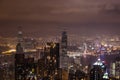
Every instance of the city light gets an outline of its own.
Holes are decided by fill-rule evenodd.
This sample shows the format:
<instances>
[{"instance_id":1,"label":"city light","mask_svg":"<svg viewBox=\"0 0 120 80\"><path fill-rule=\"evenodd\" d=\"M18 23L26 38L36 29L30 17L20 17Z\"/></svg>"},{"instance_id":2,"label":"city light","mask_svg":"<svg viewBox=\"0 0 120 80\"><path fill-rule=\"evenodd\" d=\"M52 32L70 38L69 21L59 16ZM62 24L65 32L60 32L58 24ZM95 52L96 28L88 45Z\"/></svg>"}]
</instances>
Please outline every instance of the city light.
<instances>
[{"instance_id":1,"label":"city light","mask_svg":"<svg viewBox=\"0 0 120 80\"><path fill-rule=\"evenodd\" d=\"M1 53L4 54L10 54L16 52L16 50L14 49L10 49L12 50L9 50Z\"/></svg>"},{"instance_id":2,"label":"city light","mask_svg":"<svg viewBox=\"0 0 120 80\"><path fill-rule=\"evenodd\" d=\"M120 80L120 0L0 0L0 80Z\"/></svg>"}]
</instances>

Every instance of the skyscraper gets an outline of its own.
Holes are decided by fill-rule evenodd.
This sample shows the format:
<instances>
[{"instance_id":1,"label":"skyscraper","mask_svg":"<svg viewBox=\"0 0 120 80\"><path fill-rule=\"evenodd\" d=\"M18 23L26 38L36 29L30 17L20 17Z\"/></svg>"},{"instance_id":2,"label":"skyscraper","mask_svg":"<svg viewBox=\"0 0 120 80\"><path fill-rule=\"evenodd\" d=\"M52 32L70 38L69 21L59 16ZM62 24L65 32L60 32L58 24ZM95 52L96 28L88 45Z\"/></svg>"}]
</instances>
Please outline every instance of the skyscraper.
<instances>
[{"instance_id":1,"label":"skyscraper","mask_svg":"<svg viewBox=\"0 0 120 80\"><path fill-rule=\"evenodd\" d=\"M60 77L59 72L59 64L60 60L59 51L59 43L55 43L51 42L46 44L48 45L47 46L45 50L46 57L45 58L46 73L48 78L54 80L52 79L59 80L59 75Z\"/></svg>"},{"instance_id":2,"label":"skyscraper","mask_svg":"<svg viewBox=\"0 0 120 80\"><path fill-rule=\"evenodd\" d=\"M102 79L101 76L101 70L99 66L97 65L96 64L93 68L92 70L91 68L90 75L90 80L101 80Z\"/></svg>"},{"instance_id":3,"label":"skyscraper","mask_svg":"<svg viewBox=\"0 0 120 80\"><path fill-rule=\"evenodd\" d=\"M110 73L113 78L120 79L120 55L118 55L111 64L110 67Z\"/></svg>"},{"instance_id":4,"label":"skyscraper","mask_svg":"<svg viewBox=\"0 0 120 80\"><path fill-rule=\"evenodd\" d=\"M105 70L106 72L105 68L105 65L103 63L99 58L93 65L93 67L90 72L90 80L102 80L104 73Z\"/></svg>"},{"instance_id":5,"label":"skyscraper","mask_svg":"<svg viewBox=\"0 0 120 80\"><path fill-rule=\"evenodd\" d=\"M20 43L18 43L16 47L15 61L15 80L24 80L24 76L23 78L24 74L24 57L25 55L23 53L23 49Z\"/></svg>"},{"instance_id":6,"label":"skyscraper","mask_svg":"<svg viewBox=\"0 0 120 80\"><path fill-rule=\"evenodd\" d=\"M62 34L61 44L61 48L62 54L67 54L67 32L65 31L63 31Z\"/></svg>"},{"instance_id":7,"label":"skyscraper","mask_svg":"<svg viewBox=\"0 0 120 80\"><path fill-rule=\"evenodd\" d=\"M68 47L67 42L68 44L67 37L67 32L65 31L62 32L61 43L61 48L60 52L61 50L60 55L60 68L64 69L68 69L68 65L69 57L67 55L67 45Z\"/></svg>"},{"instance_id":8,"label":"skyscraper","mask_svg":"<svg viewBox=\"0 0 120 80\"><path fill-rule=\"evenodd\" d=\"M28 53L23 52L23 47L22 49L21 43L18 43L16 47L15 61L15 80L25 80L29 78L31 79L32 78L36 78L36 72L37 74L36 67L37 67L35 61L34 63L34 58L32 57L27 57L26 59L26 54Z\"/></svg>"}]
</instances>

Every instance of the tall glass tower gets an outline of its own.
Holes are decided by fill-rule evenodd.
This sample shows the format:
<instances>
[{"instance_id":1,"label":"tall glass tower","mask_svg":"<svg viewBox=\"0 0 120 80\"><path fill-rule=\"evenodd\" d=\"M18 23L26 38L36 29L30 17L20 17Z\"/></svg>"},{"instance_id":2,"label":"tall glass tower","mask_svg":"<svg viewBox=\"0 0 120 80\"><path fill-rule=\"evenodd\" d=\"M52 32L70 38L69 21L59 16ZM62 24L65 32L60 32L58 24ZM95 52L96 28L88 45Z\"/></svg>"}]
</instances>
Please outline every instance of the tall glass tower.
<instances>
[{"instance_id":1,"label":"tall glass tower","mask_svg":"<svg viewBox=\"0 0 120 80\"><path fill-rule=\"evenodd\" d=\"M61 43L61 48L60 52L61 50L60 57L60 68L63 69L68 70L69 58L67 54L67 32L65 31L62 32Z\"/></svg>"},{"instance_id":2,"label":"tall glass tower","mask_svg":"<svg viewBox=\"0 0 120 80\"><path fill-rule=\"evenodd\" d=\"M67 54L67 33L68 32L64 31L62 33L61 46L62 55Z\"/></svg>"}]
</instances>

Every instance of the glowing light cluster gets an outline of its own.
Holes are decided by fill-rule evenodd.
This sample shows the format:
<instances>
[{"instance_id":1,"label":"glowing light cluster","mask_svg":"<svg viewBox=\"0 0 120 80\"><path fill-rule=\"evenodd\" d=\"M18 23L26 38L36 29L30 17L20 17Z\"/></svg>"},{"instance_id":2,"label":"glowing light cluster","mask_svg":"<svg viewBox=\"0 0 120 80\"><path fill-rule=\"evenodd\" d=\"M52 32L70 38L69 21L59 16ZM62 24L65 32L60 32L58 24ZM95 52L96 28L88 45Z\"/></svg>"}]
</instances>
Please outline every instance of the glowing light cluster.
<instances>
[{"instance_id":1,"label":"glowing light cluster","mask_svg":"<svg viewBox=\"0 0 120 80\"><path fill-rule=\"evenodd\" d=\"M97 65L102 66L103 64L101 60L99 59L92 65Z\"/></svg>"},{"instance_id":2,"label":"glowing light cluster","mask_svg":"<svg viewBox=\"0 0 120 80\"><path fill-rule=\"evenodd\" d=\"M103 79L109 79L108 73L106 71L103 76Z\"/></svg>"},{"instance_id":3,"label":"glowing light cluster","mask_svg":"<svg viewBox=\"0 0 120 80\"><path fill-rule=\"evenodd\" d=\"M16 50L14 49L9 50L4 52L2 52L2 54L6 54L14 52L16 52Z\"/></svg>"}]
</instances>

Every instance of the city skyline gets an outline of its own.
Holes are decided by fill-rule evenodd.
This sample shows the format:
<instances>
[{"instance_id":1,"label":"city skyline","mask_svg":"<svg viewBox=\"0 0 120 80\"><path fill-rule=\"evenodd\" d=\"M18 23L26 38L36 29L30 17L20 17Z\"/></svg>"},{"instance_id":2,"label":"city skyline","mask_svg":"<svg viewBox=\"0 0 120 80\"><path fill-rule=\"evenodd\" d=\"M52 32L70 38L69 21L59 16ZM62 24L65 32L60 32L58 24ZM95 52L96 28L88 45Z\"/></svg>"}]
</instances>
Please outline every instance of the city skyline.
<instances>
[{"instance_id":1,"label":"city skyline","mask_svg":"<svg viewBox=\"0 0 120 80\"><path fill-rule=\"evenodd\" d=\"M120 0L0 0L0 80L120 80Z\"/></svg>"},{"instance_id":2,"label":"city skyline","mask_svg":"<svg viewBox=\"0 0 120 80\"><path fill-rule=\"evenodd\" d=\"M120 24L120 5L119 7L120 2L119 0L113 1L115 0L88 0L65 0L67 1L62 0L58 1L54 0L50 1L51 0L44 0L46 1L41 0L31 1L33 0L17 1L1 0L0 5L0 10L1 8L0 15L0 28L1 26L0 32L1 36L16 36L17 28L18 26L22 26L24 32L29 33L39 32L38 35L41 36L52 35L59 34L62 30L66 29L70 34L76 34L80 35L84 34L88 35L103 34L119 34Z\"/></svg>"}]
</instances>

